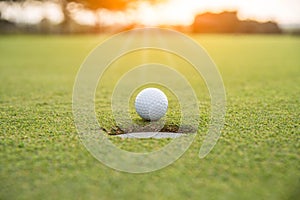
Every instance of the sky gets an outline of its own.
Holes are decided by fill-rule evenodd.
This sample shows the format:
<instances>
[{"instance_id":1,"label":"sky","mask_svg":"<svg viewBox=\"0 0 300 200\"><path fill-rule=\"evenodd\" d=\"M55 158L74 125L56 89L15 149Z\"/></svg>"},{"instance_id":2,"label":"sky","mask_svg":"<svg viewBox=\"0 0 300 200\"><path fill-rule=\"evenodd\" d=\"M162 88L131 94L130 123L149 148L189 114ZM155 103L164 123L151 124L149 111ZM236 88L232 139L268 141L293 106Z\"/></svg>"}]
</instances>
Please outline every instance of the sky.
<instances>
[{"instance_id":1,"label":"sky","mask_svg":"<svg viewBox=\"0 0 300 200\"><path fill-rule=\"evenodd\" d=\"M153 5L141 1L135 9L129 9L123 12L113 12L103 9L99 9L96 13L92 13L91 11L84 9L77 4L71 4L69 8L74 19L80 23L94 25L98 18L104 24L112 24L116 23L123 24L134 22L153 26L161 24L182 25L188 25L192 23L195 15L198 13L209 11L214 12L220 12L224 10L239 10L239 18L244 19L253 19L261 21L267 21L271 20L283 25L288 24L300 24L300 0L214 0L169 0L164 3ZM0 11L2 14L2 18L21 23L39 23L44 17L54 23L60 23L63 19L60 6L50 1L39 2L31 0L30 3L26 3L22 6L15 4L11 4L11 6L7 6L4 2L0 2Z\"/></svg>"},{"instance_id":2,"label":"sky","mask_svg":"<svg viewBox=\"0 0 300 200\"><path fill-rule=\"evenodd\" d=\"M179 22L186 24L191 23L195 14L207 11L218 12L225 10L239 10L239 17L242 19L255 19L261 21L275 20L281 24L300 24L300 0L171 0L165 5L159 5L152 9L146 8L145 7L140 10L140 14L143 16L142 19L149 22L154 21L151 16L151 12L153 12L153 16L160 22L163 18L166 22L173 23ZM148 12L150 16L143 14Z\"/></svg>"}]
</instances>

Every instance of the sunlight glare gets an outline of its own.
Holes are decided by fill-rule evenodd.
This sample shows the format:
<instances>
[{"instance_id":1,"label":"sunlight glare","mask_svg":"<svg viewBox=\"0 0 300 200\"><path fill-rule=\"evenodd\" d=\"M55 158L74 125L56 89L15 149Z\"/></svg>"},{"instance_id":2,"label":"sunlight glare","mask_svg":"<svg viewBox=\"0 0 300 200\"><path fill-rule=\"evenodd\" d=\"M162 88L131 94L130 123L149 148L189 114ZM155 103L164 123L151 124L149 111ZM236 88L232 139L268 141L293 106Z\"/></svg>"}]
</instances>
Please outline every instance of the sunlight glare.
<instances>
[{"instance_id":1,"label":"sunlight glare","mask_svg":"<svg viewBox=\"0 0 300 200\"><path fill-rule=\"evenodd\" d=\"M46 19L55 24L57 24L63 21L64 17L62 12L61 12L61 7L53 2L48 1L44 2L38 1L26 1L22 3L12 2L9 3L5 2L0 2L0 9L1 17L4 19L18 23L31 24L35 24L39 23L44 19Z\"/></svg>"},{"instance_id":2,"label":"sunlight glare","mask_svg":"<svg viewBox=\"0 0 300 200\"><path fill-rule=\"evenodd\" d=\"M299 8L300 4L300 0L267 0L263 1L257 0L246 1L234 0L216 0L212 1L204 0L166 0L153 5L144 1L138 1L135 6L122 11L112 11L101 8L94 12L85 8L80 4L72 2L68 4L67 9L69 10L72 17L76 22L82 25L91 25L100 24L106 26L114 25L116 24L120 25L141 24L147 26L170 25L191 25L194 20L194 16L199 13L208 12L221 12L225 10L229 11L238 10L240 19L252 19L260 21L265 21L272 20L276 21L280 24L300 24ZM60 24L64 19L64 14L59 0L48 0L44 1L30 0L24 1L0 1L0 8L1 18L12 22L24 24L39 24L44 18L54 24Z\"/></svg>"},{"instance_id":3,"label":"sunlight glare","mask_svg":"<svg viewBox=\"0 0 300 200\"><path fill-rule=\"evenodd\" d=\"M138 19L137 21L142 24L148 26L154 26L158 24L158 13L156 11L154 6L151 6L147 3L141 3L138 8L138 12L137 19Z\"/></svg>"},{"instance_id":4,"label":"sunlight glare","mask_svg":"<svg viewBox=\"0 0 300 200\"><path fill-rule=\"evenodd\" d=\"M147 26L166 25L166 24L171 25L188 25L192 23L194 14L195 14L191 8L193 5L189 4L184 1L179 0L175 0L173 1L168 1L165 3L161 3L156 5L152 5L144 2L139 4L137 8L137 13L135 21L142 24Z\"/></svg>"}]
</instances>

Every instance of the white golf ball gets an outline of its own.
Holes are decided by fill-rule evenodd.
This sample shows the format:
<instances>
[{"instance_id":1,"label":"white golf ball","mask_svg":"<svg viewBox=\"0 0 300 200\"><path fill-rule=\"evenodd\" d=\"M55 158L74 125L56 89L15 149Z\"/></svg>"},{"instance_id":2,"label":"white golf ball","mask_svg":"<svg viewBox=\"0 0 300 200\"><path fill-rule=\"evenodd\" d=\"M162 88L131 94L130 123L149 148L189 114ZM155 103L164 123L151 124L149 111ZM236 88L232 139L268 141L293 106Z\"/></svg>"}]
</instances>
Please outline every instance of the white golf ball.
<instances>
[{"instance_id":1,"label":"white golf ball","mask_svg":"<svg viewBox=\"0 0 300 200\"><path fill-rule=\"evenodd\" d=\"M143 90L137 95L137 96L135 100L135 108L140 117L146 120L156 121L163 117L167 111L168 107L168 100L166 95L160 90L156 88L148 88Z\"/></svg>"}]
</instances>

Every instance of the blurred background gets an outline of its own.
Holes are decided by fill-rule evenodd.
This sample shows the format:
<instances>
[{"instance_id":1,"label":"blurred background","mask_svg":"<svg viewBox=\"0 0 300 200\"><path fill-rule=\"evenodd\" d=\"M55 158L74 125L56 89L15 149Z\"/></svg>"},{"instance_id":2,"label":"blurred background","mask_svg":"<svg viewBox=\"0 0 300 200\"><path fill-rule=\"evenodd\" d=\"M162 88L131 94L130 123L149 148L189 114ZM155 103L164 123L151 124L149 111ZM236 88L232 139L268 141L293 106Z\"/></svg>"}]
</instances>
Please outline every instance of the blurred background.
<instances>
[{"instance_id":1,"label":"blurred background","mask_svg":"<svg viewBox=\"0 0 300 200\"><path fill-rule=\"evenodd\" d=\"M138 27L152 26L172 28L183 32L198 33L247 33L280 34L284 33L293 34L300 34L300 16L299 12L300 4L300 0L268 0L264 1L254 0L250 1L230 0L216 0L212 1L204 0L98 0L47 0L43 1L31 0L11 0L9 1L0 1L0 33L4 34L19 33L75 34L106 33L113 33Z\"/></svg>"}]
</instances>

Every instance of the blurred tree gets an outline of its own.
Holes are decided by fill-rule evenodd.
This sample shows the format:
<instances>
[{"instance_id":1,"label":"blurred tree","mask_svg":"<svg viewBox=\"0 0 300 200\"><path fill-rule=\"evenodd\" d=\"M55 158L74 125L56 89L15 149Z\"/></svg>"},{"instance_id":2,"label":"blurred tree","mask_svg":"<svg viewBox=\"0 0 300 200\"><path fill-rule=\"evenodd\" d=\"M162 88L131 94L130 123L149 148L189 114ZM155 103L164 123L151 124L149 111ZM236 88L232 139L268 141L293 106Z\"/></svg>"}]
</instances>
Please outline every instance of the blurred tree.
<instances>
[{"instance_id":1,"label":"blurred tree","mask_svg":"<svg viewBox=\"0 0 300 200\"><path fill-rule=\"evenodd\" d=\"M67 4L71 2L74 2L82 4L85 8L96 11L97 10L101 8L104 8L110 10L124 10L129 6L139 2L146 2L152 4L154 4L165 1L169 1L167 0L62 0L60 1L64 1L63 11L65 16L69 16L68 10L66 8ZM101 24L100 26L100 22L98 18L95 19L97 19L95 27L95 32L99 31ZM68 18L65 18L67 24Z\"/></svg>"},{"instance_id":2,"label":"blurred tree","mask_svg":"<svg viewBox=\"0 0 300 200\"><path fill-rule=\"evenodd\" d=\"M87 8L94 10L96 10L100 8L105 8L111 10L122 10L126 8L130 3L137 1L138 0L68 0L68 2L74 2L79 3L83 5Z\"/></svg>"},{"instance_id":3,"label":"blurred tree","mask_svg":"<svg viewBox=\"0 0 300 200\"><path fill-rule=\"evenodd\" d=\"M59 4L61 7L61 9L64 16L64 21L60 24L63 28L63 32L69 32L71 31L70 24L74 22L73 21L70 13L68 9L68 4L73 2L78 3L82 5L87 9L89 9L95 11L98 9L103 8L110 10L125 10L128 6L132 5L136 5L136 3L141 2L146 2L152 4L154 4L165 1L169 1L167 0L47 0ZM32 1L30 0L0 0L0 1L13 2L17 2L22 3L28 1ZM98 21L96 27L96 28L100 26ZM38 1L44 1L42 0L35 0Z\"/></svg>"},{"instance_id":4,"label":"blurred tree","mask_svg":"<svg viewBox=\"0 0 300 200\"><path fill-rule=\"evenodd\" d=\"M138 2L147 2L152 4L164 1L167 1L165 0L66 0L69 2L75 2L80 3L86 7L87 8L92 10L96 10L100 8L105 8L111 10L122 10L127 8L128 6L129 5Z\"/></svg>"}]
</instances>

